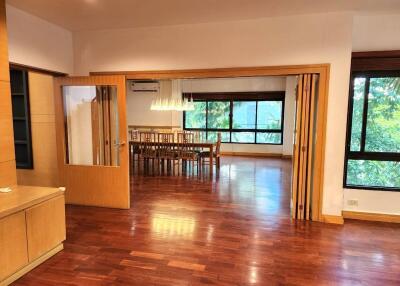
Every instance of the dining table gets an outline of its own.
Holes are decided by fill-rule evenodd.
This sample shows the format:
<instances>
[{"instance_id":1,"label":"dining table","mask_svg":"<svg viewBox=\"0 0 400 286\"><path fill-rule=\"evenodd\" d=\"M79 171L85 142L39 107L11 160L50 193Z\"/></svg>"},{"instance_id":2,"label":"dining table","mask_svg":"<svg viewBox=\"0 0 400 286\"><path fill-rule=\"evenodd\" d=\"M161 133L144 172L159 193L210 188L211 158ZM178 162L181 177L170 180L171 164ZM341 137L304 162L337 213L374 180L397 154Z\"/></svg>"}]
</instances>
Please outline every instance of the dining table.
<instances>
[{"instance_id":1,"label":"dining table","mask_svg":"<svg viewBox=\"0 0 400 286\"><path fill-rule=\"evenodd\" d=\"M214 158L213 154L216 146L216 142L215 141L203 140L192 142L184 142L186 143L180 142L148 142L144 143L144 142L130 140L129 143L130 149L131 151L133 146L134 147L140 148L142 144L144 144L152 146L169 146L172 148L177 148L183 145L187 147L188 146L192 147L194 149L205 149L209 151L209 172L211 177L213 174Z\"/></svg>"}]
</instances>

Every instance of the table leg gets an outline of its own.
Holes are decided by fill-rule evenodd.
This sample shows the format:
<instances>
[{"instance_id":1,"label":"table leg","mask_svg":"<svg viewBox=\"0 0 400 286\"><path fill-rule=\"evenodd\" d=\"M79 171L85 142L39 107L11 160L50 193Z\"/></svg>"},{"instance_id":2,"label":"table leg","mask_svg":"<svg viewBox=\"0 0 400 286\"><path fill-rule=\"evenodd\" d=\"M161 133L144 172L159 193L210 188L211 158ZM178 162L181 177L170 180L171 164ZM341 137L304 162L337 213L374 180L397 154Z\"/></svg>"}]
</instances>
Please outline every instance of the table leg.
<instances>
[{"instance_id":1,"label":"table leg","mask_svg":"<svg viewBox=\"0 0 400 286\"><path fill-rule=\"evenodd\" d=\"M210 146L210 151L209 164L210 166L209 167L210 177L214 176L213 175L213 145Z\"/></svg>"}]
</instances>

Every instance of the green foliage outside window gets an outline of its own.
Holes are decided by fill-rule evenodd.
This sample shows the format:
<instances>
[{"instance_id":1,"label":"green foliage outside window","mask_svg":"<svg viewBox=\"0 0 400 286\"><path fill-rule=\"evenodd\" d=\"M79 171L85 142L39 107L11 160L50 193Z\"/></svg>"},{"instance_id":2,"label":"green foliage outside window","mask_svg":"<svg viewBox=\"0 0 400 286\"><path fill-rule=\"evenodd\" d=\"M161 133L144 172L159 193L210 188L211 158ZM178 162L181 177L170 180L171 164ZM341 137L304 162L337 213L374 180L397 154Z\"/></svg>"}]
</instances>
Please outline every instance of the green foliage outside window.
<instances>
[{"instance_id":1,"label":"green foliage outside window","mask_svg":"<svg viewBox=\"0 0 400 286\"><path fill-rule=\"evenodd\" d=\"M283 101L265 101L261 100L257 101L215 100L209 100L205 101L195 101L195 110L185 112L185 121L184 125L186 129L190 129L203 130L207 135L208 140L217 140L217 133L220 132L222 136L222 142L229 143L250 143L273 144L282 144Z\"/></svg>"},{"instance_id":2,"label":"green foliage outside window","mask_svg":"<svg viewBox=\"0 0 400 286\"><path fill-rule=\"evenodd\" d=\"M391 153L400 153L400 77L372 77L369 79L365 77L354 78L354 88L350 146L350 155L354 152L361 152L362 154ZM400 161L380 160L376 158L369 160L348 159L347 166L346 182L348 186L382 187L383 188L400 188ZM362 136L363 116L364 112L367 112L366 123L365 142L364 151L361 140ZM364 101L368 99L368 109L364 111ZM365 86L369 82L369 89L368 94L365 94Z\"/></svg>"}]
</instances>

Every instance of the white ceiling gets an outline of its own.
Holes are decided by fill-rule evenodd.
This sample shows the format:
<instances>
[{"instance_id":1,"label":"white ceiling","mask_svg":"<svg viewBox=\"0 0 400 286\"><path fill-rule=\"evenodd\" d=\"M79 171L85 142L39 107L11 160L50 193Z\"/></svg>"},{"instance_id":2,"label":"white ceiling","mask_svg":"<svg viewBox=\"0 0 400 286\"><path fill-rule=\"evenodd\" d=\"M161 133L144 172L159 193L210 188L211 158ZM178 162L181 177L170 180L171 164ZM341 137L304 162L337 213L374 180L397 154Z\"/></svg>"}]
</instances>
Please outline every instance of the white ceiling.
<instances>
[{"instance_id":1,"label":"white ceiling","mask_svg":"<svg viewBox=\"0 0 400 286\"><path fill-rule=\"evenodd\" d=\"M157 26L214 22L251 19L276 16L346 11L354 11L364 13L374 12L383 13L395 13L400 12L400 0L7 0L8 4L63 27L73 31Z\"/></svg>"}]
</instances>

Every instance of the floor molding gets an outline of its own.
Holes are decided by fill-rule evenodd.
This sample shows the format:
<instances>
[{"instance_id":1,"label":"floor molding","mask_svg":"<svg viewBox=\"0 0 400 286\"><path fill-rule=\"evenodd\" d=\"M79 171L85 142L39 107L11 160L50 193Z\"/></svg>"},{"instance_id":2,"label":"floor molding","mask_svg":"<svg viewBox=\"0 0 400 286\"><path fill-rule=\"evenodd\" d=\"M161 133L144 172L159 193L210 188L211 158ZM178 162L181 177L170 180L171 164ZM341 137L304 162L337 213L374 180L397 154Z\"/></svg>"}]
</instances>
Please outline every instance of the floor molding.
<instances>
[{"instance_id":1,"label":"floor molding","mask_svg":"<svg viewBox=\"0 0 400 286\"><path fill-rule=\"evenodd\" d=\"M230 156L242 156L251 157L270 158L276 158L289 159L293 157L290 155L283 155L279 153L263 153L245 152L221 152L221 155Z\"/></svg>"},{"instance_id":2,"label":"floor molding","mask_svg":"<svg viewBox=\"0 0 400 286\"><path fill-rule=\"evenodd\" d=\"M336 224L344 224L344 220L343 216L327 215L323 215L323 222L327 223Z\"/></svg>"},{"instance_id":3,"label":"floor molding","mask_svg":"<svg viewBox=\"0 0 400 286\"><path fill-rule=\"evenodd\" d=\"M2 281L0 282L0 286L4 286L9 285L14 282L33 269L62 250L63 250L63 244L60 244L54 248L41 256L28 264L18 271L13 274Z\"/></svg>"},{"instance_id":4,"label":"floor molding","mask_svg":"<svg viewBox=\"0 0 400 286\"><path fill-rule=\"evenodd\" d=\"M381 214L377 213L360 212L352 211L342 211L342 214L345 219L354 219L358 220L375 221L383 222L396 223L400 223L400 215Z\"/></svg>"}]
</instances>

